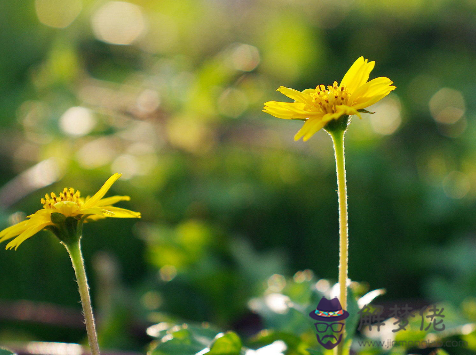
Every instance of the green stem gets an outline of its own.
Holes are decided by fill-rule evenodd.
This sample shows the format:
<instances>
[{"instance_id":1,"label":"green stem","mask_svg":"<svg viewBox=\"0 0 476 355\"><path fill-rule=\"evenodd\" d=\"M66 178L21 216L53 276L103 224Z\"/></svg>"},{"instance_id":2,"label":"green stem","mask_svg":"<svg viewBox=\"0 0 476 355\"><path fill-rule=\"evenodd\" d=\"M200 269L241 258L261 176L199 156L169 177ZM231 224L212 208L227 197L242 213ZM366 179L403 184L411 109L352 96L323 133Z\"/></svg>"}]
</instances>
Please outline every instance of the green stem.
<instances>
[{"instance_id":1,"label":"green stem","mask_svg":"<svg viewBox=\"0 0 476 355\"><path fill-rule=\"evenodd\" d=\"M80 237L78 239L65 245L71 259L75 273L79 289L83 310L89 343L92 355L100 355L94 317L91 304L91 300L89 292L89 288L86 275L83 258L80 245Z\"/></svg>"},{"instance_id":2,"label":"green stem","mask_svg":"<svg viewBox=\"0 0 476 355\"><path fill-rule=\"evenodd\" d=\"M347 309L347 289L348 267L348 223L347 200L347 192L345 167L344 138L345 130L333 130L335 131L329 132L333 140L334 146L336 165L338 192L339 214L339 228L340 240L339 245L340 249L339 258L339 274L340 296L340 302L344 310ZM337 354L342 355L344 350L344 340L337 347ZM345 339L345 328L344 330L343 339Z\"/></svg>"}]
</instances>

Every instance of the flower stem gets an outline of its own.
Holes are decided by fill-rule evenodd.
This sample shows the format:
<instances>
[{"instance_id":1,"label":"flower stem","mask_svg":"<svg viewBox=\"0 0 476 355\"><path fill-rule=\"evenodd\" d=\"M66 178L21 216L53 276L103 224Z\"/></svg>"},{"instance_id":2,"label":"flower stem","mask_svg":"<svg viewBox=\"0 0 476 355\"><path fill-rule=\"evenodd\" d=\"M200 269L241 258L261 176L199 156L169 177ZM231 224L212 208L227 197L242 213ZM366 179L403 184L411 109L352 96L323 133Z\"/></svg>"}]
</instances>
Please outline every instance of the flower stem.
<instances>
[{"instance_id":1,"label":"flower stem","mask_svg":"<svg viewBox=\"0 0 476 355\"><path fill-rule=\"evenodd\" d=\"M345 167L344 138L345 130L334 130L329 132L332 138L334 146L336 165L338 192L339 214L339 230L340 238L339 247L340 251L339 256L339 271L340 299L341 306L346 310L347 308L347 287L348 265L348 223L347 200L347 192ZM337 354L342 355L344 350L345 341L342 341L337 348ZM345 332L343 335L343 339L345 339Z\"/></svg>"},{"instance_id":2,"label":"flower stem","mask_svg":"<svg viewBox=\"0 0 476 355\"><path fill-rule=\"evenodd\" d=\"M89 343L92 355L100 355L94 317L91 304L91 300L89 292L89 288L86 275L83 258L80 245L80 237L78 239L65 245L71 259L77 280L85 321Z\"/></svg>"}]
</instances>

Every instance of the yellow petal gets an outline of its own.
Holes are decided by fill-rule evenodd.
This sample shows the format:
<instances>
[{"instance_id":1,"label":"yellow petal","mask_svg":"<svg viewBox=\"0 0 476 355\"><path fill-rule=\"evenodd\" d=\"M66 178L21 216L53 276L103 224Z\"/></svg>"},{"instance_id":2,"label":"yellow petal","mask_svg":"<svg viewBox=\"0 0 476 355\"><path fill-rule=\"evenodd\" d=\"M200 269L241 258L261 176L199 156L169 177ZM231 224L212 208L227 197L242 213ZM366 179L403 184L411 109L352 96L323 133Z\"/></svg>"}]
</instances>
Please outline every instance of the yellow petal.
<instances>
[{"instance_id":1,"label":"yellow petal","mask_svg":"<svg viewBox=\"0 0 476 355\"><path fill-rule=\"evenodd\" d=\"M81 209L80 214L83 215L96 215L103 216L103 207L101 206L98 206L94 207L86 209Z\"/></svg>"},{"instance_id":2,"label":"yellow petal","mask_svg":"<svg viewBox=\"0 0 476 355\"><path fill-rule=\"evenodd\" d=\"M308 118L309 114L308 112L304 110L306 105L303 103L293 103L283 102L269 101L271 102L266 102L263 111L272 115L279 118L286 119L304 119Z\"/></svg>"},{"instance_id":3,"label":"yellow petal","mask_svg":"<svg viewBox=\"0 0 476 355\"><path fill-rule=\"evenodd\" d=\"M347 72L341 82L340 87L345 86L351 94L358 88L367 82L369 76L375 65L374 61L370 62L362 57L359 57Z\"/></svg>"},{"instance_id":4,"label":"yellow petal","mask_svg":"<svg viewBox=\"0 0 476 355\"><path fill-rule=\"evenodd\" d=\"M6 249L10 249L15 248L15 250L17 249L19 245L25 241L27 239L31 237L49 225L49 223L45 223L43 224L36 224L32 226L23 232L16 238L7 244Z\"/></svg>"},{"instance_id":5,"label":"yellow petal","mask_svg":"<svg viewBox=\"0 0 476 355\"><path fill-rule=\"evenodd\" d=\"M278 102L274 101L269 101L271 102L266 102L263 111L272 115L279 118L286 119L297 119L301 120L311 118L322 117L323 113L320 109L318 112L317 108L311 110L307 109L308 105L301 103Z\"/></svg>"},{"instance_id":6,"label":"yellow petal","mask_svg":"<svg viewBox=\"0 0 476 355\"><path fill-rule=\"evenodd\" d=\"M319 130L324 127L324 125L328 122L323 122L322 117L318 119L314 119L306 121L302 128L297 132L294 138L295 142L302 138L303 138L303 141L306 141Z\"/></svg>"},{"instance_id":7,"label":"yellow petal","mask_svg":"<svg viewBox=\"0 0 476 355\"><path fill-rule=\"evenodd\" d=\"M96 206L96 205L104 196L110 188L114 183L114 182L118 180L122 174L120 174L116 173L109 178L95 195L88 199L86 201L83 207L85 209Z\"/></svg>"},{"instance_id":8,"label":"yellow petal","mask_svg":"<svg viewBox=\"0 0 476 355\"><path fill-rule=\"evenodd\" d=\"M0 232L0 242L10 239L20 234L28 228L27 226L30 221L29 220L25 220L7 228Z\"/></svg>"},{"instance_id":9,"label":"yellow petal","mask_svg":"<svg viewBox=\"0 0 476 355\"><path fill-rule=\"evenodd\" d=\"M103 199L102 199L95 205L100 206L112 205L114 204L121 201L129 201L131 197L127 196L113 196Z\"/></svg>"},{"instance_id":10,"label":"yellow petal","mask_svg":"<svg viewBox=\"0 0 476 355\"><path fill-rule=\"evenodd\" d=\"M141 218L141 214L140 213L125 209L112 206L107 206L103 207L103 215L107 217L120 218Z\"/></svg>"},{"instance_id":11,"label":"yellow petal","mask_svg":"<svg viewBox=\"0 0 476 355\"><path fill-rule=\"evenodd\" d=\"M344 105L340 105L336 107L336 116L332 118L336 119L343 115L356 115L360 118L362 118L360 114L357 110L356 108Z\"/></svg>"},{"instance_id":12,"label":"yellow petal","mask_svg":"<svg viewBox=\"0 0 476 355\"><path fill-rule=\"evenodd\" d=\"M311 124L307 132L303 137L303 141L305 142L311 138L314 134L325 126L327 122L325 122L321 120L315 120L315 122L312 126Z\"/></svg>"},{"instance_id":13,"label":"yellow petal","mask_svg":"<svg viewBox=\"0 0 476 355\"><path fill-rule=\"evenodd\" d=\"M87 217L84 221L85 223L99 220L107 218L105 217L107 216L99 215L91 215Z\"/></svg>"},{"instance_id":14,"label":"yellow petal","mask_svg":"<svg viewBox=\"0 0 476 355\"><path fill-rule=\"evenodd\" d=\"M54 210L48 208L46 209L42 209L35 212L35 213L28 216L27 216L28 218L37 217L43 216L49 218L49 217Z\"/></svg>"},{"instance_id":15,"label":"yellow petal","mask_svg":"<svg viewBox=\"0 0 476 355\"><path fill-rule=\"evenodd\" d=\"M311 96L307 93L296 90L291 88L287 88L283 86L281 86L276 90L278 91L290 98L298 102L309 104L312 104L312 100Z\"/></svg>"},{"instance_id":16,"label":"yellow petal","mask_svg":"<svg viewBox=\"0 0 476 355\"><path fill-rule=\"evenodd\" d=\"M374 96L376 92L377 92L383 88L388 88L393 82L389 78L385 77L378 77L366 83L358 88L351 96L351 101L354 100L354 101L360 97L367 96Z\"/></svg>"},{"instance_id":17,"label":"yellow petal","mask_svg":"<svg viewBox=\"0 0 476 355\"><path fill-rule=\"evenodd\" d=\"M375 103L380 100L387 95L397 87L390 85L394 83L389 79L385 77L380 77L375 79L374 79L357 89L355 93L351 97L351 101L353 102L352 107L358 110L369 106Z\"/></svg>"}]
</instances>

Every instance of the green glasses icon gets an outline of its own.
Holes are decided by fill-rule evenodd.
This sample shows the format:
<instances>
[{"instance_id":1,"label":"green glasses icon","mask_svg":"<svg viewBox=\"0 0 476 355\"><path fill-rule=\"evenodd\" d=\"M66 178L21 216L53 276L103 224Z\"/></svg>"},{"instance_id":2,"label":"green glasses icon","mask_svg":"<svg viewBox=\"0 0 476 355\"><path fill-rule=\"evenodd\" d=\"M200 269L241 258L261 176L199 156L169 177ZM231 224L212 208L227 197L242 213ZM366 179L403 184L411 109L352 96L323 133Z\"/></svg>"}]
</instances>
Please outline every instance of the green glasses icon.
<instances>
[{"instance_id":1,"label":"green glasses icon","mask_svg":"<svg viewBox=\"0 0 476 355\"><path fill-rule=\"evenodd\" d=\"M315 323L315 325L317 332L322 333L326 332L327 331L330 326L332 330L334 332L341 332L344 326L344 324L343 323L339 323L335 322L337 323Z\"/></svg>"}]
</instances>

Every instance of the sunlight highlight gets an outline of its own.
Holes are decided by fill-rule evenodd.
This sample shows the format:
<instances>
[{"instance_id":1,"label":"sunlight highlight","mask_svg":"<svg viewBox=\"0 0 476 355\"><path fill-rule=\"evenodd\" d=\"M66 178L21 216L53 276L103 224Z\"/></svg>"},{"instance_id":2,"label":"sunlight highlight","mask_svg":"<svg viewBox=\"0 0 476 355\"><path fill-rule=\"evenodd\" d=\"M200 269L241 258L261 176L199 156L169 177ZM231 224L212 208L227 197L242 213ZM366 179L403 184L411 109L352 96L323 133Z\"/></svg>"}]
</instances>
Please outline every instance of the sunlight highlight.
<instances>
[{"instance_id":1,"label":"sunlight highlight","mask_svg":"<svg viewBox=\"0 0 476 355\"><path fill-rule=\"evenodd\" d=\"M144 32L146 28L145 17L140 7L131 3L122 1L110 1L103 5L92 17L92 26L95 36L100 40L111 44L122 45L129 45L141 36Z\"/></svg>"},{"instance_id":2,"label":"sunlight highlight","mask_svg":"<svg viewBox=\"0 0 476 355\"><path fill-rule=\"evenodd\" d=\"M369 115L370 122L373 132L383 135L390 135L394 133L400 126L402 121L401 114L401 105L399 100L394 96L389 96L371 107L369 110L376 113Z\"/></svg>"},{"instance_id":3,"label":"sunlight highlight","mask_svg":"<svg viewBox=\"0 0 476 355\"><path fill-rule=\"evenodd\" d=\"M96 125L96 121L94 117L89 109L82 107L78 106L69 108L61 117L59 123L61 129L66 133L72 136L83 136L91 132Z\"/></svg>"},{"instance_id":4,"label":"sunlight highlight","mask_svg":"<svg viewBox=\"0 0 476 355\"><path fill-rule=\"evenodd\" d=\"M82 350L82 347L78 344L64 343L54 342L31 342L26 346L27 350L29 354L46 355L82 355L87 353Z\"/></svg>"},{"instance_id":5,"label":"sunlight highlight","mask_svg":"<svg viewBox=\"0 0 476 355\"><path fill-rule=\"evenodd\" d=\"M40 22L48 26L56 28L64 28L70 25L76 18L82 10L82 0L36 0L35 5L36 13Z\"/></svg>"},{"instance_id":6,"label":"sunlight highlight","mask_svg":"<svg viewBox=\"0 0 476 355\"><path fill-rule=\"evenodd\" d=\"M437 123L449 124L453 124L462 118L466 110L465 100L461 92L453 89L447 88L443 88L434 94L430 100L429 104L429 108L432 116Z\"/></svg>"}]
</instances>

